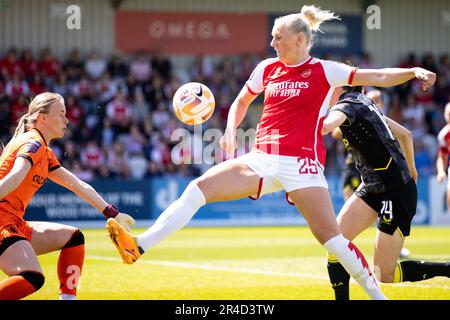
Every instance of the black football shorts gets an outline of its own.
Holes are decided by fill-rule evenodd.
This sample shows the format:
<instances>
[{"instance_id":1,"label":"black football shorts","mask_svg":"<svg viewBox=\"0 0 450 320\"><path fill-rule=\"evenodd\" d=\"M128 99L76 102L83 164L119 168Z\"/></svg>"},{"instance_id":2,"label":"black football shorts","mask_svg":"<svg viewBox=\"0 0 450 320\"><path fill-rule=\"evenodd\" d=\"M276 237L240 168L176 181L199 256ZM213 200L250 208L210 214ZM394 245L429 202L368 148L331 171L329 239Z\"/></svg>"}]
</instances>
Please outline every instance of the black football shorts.
<instances>
[{"instance_id":1,"label":"black football shorts","mask_svg":"<svg viewBox=\"0 0 450 320\"><path fill-rule=\"evenodd\" d=\"M355 191L355 195L359 197L378 213L377 228L383 232L392 235L398 227L403 237L409 236L412 220L416 212L417 204L417 186L412 178L409 182L388 192L378 194L374 193L368 192L363 184Z\"/></svg>"}]
</instances>

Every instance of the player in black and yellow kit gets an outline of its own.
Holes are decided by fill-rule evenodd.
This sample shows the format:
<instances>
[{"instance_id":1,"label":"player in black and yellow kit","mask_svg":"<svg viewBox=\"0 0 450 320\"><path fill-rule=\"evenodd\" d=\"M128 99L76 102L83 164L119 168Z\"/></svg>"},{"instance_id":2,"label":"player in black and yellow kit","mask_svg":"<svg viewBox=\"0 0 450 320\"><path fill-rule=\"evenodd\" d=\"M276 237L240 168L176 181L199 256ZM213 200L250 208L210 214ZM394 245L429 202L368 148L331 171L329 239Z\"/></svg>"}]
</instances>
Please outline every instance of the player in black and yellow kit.
<instances>
[{"instance_id":1,"label":"player in black and yellow kit","mask_svg":"<svg viewBox=\"0 0 450 320\"><path fill-rule=\"evenodd\" d=\"M344 163L345 163L342 174L343 193L343 197L345 201L348 199L359 186L361 182L361 178L359 173L356 167L353 159L350 153L347 150ZM333 138L337 140L341 139L342 134L339 128L335 128L331 134Z\"/></svg>"},{"instance_id":2,"label":"player in black and yellow kit","mask_svg":"<svg viewBox=\"0 0 450 320\"><path fill-rule=\"evenodd\" d=\"M353 239L376 221L378 228L375 241L374 270L379 281L387 283L424 280L438 276L450 277L450 263L411 261L398 262L399 255L404 243L404 238L410 234L411 222L416 212L417 200L417 173L414 162L414 153L411 133L402 126L383 115L372 100L362 94L360 87L337 87L331 100L331 105L335 104L323 125L322 134L326 134L339 127L342 133L342 138L346 148L352 156L363 182L344 205L338 216L338 224L346 238ZM349 299L349 276L336 259L329 254L328 265L329 276L335 292L336 299Z\"/></svg>"},{"instance_id":3,"label":"player in black and yellow kit","mask_svg":"<svg viewBox=\"0 0 450 320\"><path fill-rule=\"evenodd\" d=\"M345 165L343 171L342 179L343 185L343 196L345 201L354 193L361 183L361 179L360 174L356 167L355 163L350 153L347 150L345 160ZM372 90L365 95L368 96L381 111L384 107L384 104L380 90ZM338 127L333 130L331 134L333 138L337 140L341 139L342 135L341 131Z\"/></svg>"},{"instance_id":4,"label":"player in black and yellow kit","mask_svg":"<svg viewBox=\"0 0 450 320\"><path fill-rule=\"evenodd\" d=\"M345 160L345 165L343 171L342 177L343 189L343 197L345 201L355 192L361 183L361 177L359 172L356 167L355 163L350 153L347 150ZM382 94L380 90L372 90L364 94L372 100L379 110L384 110L384 103L382 98ZM342 135L341 131L338 127L333 130L331 134L333 138L337 140L341 139ZM402 248L400 254L399 258L404 259L409 256L410 252L407 248Z\"/></svg>"}]
</instances>

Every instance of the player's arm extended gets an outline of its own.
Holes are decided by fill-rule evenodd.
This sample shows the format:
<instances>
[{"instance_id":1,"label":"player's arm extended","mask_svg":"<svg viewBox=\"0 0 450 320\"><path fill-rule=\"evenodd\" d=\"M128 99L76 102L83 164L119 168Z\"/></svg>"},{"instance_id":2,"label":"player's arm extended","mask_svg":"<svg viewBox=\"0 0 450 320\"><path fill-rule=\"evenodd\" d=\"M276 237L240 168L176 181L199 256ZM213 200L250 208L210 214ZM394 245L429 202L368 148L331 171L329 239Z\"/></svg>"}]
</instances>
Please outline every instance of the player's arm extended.
<instances>
[{"instance_id":1,"label":"player's arm extended","mask_svg":"<svg viewBox=\"0 0 450 320\"><path fill-rule=\"evenodd\" d=\"M10 172L2 179L0 181L0 199L2 199L6 196L11 192L18 188L28 173L31 168L31 164L29 160L23 157L17 157L14 162L14 165Z\"/></svg>"},{"instance_id":2,"label":"player's arm extended","mask_svg":"<svg viewBox=\"0 0 450 320\"><path fill-rule=\"evenodd\" d=\"M68 189L73 192L81 198L99 211L103 211L105 207L109 204L96 192L94 188L87 183L81 180L68 170L61 166L57 169L49 173L49 178L56 183Z\"/></svg>"},{"instance_id":3,"label":"player's arm extended","mask_svg":"<svg viewBox=\"0 0 450 320\"><path fill-rule=\"evenodd\" d=\"M417 183L418 174L415 166L414 155L414 148L412 134L410 131L393 120L386 117L388 124L394 135L398 140L408 165L409 170L413 178Z\"/></svg>"},{"instance_id":4,"label":"player's arm extended","mask_svg":"<svg viewBox=\"0 0 450 320\"><path fill-rule=\"evenodd\" d=\"M96 191L91 185L81 180L68 170L61 166L61 167L49 173L49 178L56 183L68 189L73 192L93 207L100 211L107 217L113 217L124 227L129 231L129 225L134 225L134 219L127 214L121 213L114 207L107 203Z\"/></svg>"},{"instance_id":5,"label":"player's arm extended","mask_svg":"<svg viewBox=\"0 0 450 320\"><path fill-rule=\"evenodd\" d=\"M440 182L444 181L444 180L446 177L446 165L448 161L448 153L444 152L441 150L439 150L438 153L437 159L436 159L437 179Z\"/></svg>"},{"instance_id":6,"label":"player's arm extended","mask_svg":"<svg viewBox=\"0 0 450 320\"><path fill-rule=\"evenodd\" d=\"M329 133L340 126L343 122L344 123L347 118L345 114L342 112L338 110L331 110L327 118L324 120L321 132L322 135L325 135Z\"/></svg>"},{"instance_id":7,"label":"player's arm extended","mask_svg":"<svg viewBox=\"0 0 450 320\"><path fill-rule=\"evenodd\" d=\"M423 90L426 90L432 86L433 86L436 80L436 74L423 68L416 67L414 68L395 68L373 69L358 69L355 73L351 85L358 86L366 86L387 87L396 86L414 78L422 81L423 85Z\"/></svg>"},{"instance_id":8,"label":"player's arm extended","mask_svg":"<svg viewBox=\"0 0 450 320\"><path fill-rule=\"evenodd\" d=\"M246 85L240 90L240 92L232 104L229 111L227 122L227 126L224 135L220 140L220 145L222 149L230 153L234 151L237 147L236 142L236 130L243 120L247 112L248 107L254 100L258 95L250 92Z\"/></svg>"}]
</instances>

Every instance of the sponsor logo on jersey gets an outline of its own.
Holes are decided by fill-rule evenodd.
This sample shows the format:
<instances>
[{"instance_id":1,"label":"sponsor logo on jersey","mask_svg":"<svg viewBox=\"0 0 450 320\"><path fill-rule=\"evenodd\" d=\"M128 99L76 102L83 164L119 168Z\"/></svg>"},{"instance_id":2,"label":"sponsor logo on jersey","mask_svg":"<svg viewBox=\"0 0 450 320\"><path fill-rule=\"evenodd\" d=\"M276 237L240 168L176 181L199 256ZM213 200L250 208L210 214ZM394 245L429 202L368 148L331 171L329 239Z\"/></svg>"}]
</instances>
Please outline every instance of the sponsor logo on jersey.
<instances>
[{"instance_id":1,"label":"sponsor logo on jersey","mask_svg":"<svg viewBox=\"0 0 450 320\"><path fill-rule=\"evenodd\" d=\"M45 182L46 178L38 175L37 174L33 176L32 181L40 185L41 185Z\"/></svg>"},{"instance_id":2,"label":"sponsor logo on jersey","mask_svg":"<svg viewBox=\"0 0 450 320\"><path fill-rule=\"evenodd\" d=\"M299 96L302 90L302 89L306 89L309 88L309 82L299 81L282 81L284 82L274 83L269 83L268 88L270 91L270 96L273 97L286 97Z\"/></svg>"},{"instance_id":3,"label":"sponsor logo on jersey","mask_svg":"<svg viewBox=\"0 0 450 320\"><path fill-rule=\"evenodd\" d=\"M284 82L277 83L276 86L277 89L302 89L309 88L309 82L291 81L282 81Z\"/></svg>"}]
</instances>

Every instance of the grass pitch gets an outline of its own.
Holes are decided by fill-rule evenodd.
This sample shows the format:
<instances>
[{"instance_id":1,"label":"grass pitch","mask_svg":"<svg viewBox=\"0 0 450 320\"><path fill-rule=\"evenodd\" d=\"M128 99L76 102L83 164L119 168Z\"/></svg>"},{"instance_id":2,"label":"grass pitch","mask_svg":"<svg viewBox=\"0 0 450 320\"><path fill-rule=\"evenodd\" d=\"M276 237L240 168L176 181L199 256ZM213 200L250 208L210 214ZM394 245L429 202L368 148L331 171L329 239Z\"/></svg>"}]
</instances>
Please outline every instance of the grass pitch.
<instances>
[{"instance_id":1,"label":"grass pitch","mask_svg":"<svg viewBox=\"0 0 450 320\"><path fill-rule=\"evenodd\" d=\"M179 231L148 252L135 265L124 265L104 230L83 230L86 240L86 258L78 294L78 299L108 300L112 299L167 300L260 300L264 299L288 300L333 299L333 293L328 281L325 251L314 238L307 227L235 227L231 228L216 227L212 228L186 228ZM411 252L411 258L444 261L450 261L450 228L413 227L412 235L406 239L406 246ZM382 289L389 299L450 300L450 278L435 278L423 282L382 285ZM38 257L46 276L46 282L42 289L27 298L43 300L58 299L58 282L56 272L58 253L52 253ZM373 253L375 229L371 228L354 241L364 253L369 261L373 261ZM353 281L351 287L351 299L368 299L367 294ZM144 230L135 229L136 234Z\"/></svg>"}]
</instances>

